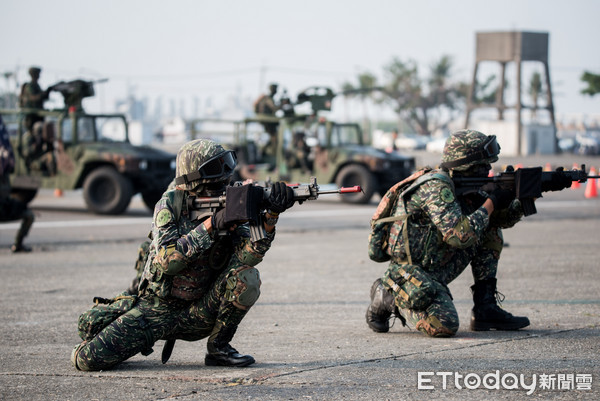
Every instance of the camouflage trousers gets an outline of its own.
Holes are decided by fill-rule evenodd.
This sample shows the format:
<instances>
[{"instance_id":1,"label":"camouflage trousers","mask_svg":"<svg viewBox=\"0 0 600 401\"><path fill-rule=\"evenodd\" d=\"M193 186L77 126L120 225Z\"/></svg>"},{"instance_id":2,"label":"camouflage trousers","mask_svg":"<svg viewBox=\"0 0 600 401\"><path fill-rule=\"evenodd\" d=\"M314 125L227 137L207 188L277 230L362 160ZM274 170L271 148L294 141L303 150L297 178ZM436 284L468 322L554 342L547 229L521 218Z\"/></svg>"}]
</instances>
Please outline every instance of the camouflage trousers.
<instances>
[{"instance_id":1,"label":"camouflage trousers","mask_svg":"<svg viewBox=\"0 0 600 401\"><path fill-rule=\"evenodd\" d=\"M139 353L146 355L151 354L154 343L159 340L178 339L189 341L196 341L216 334L215 331L236 328L259 296L260 280L256 268L248 266L230 266L222 272L208 292L200 299L195 301L167 300L148 295L142 295L132 309L118 318L105 328L90 341L85 341L74 348L71 359L77 369L91 371L108 369ZM254 274L256 278L253 282L254 295L242 305L238 302L240 293L248 290L239 278L241 271L243 275Z\"/></svg>"},{"instance_id":2,"label":"camouflage trousers","mask_svg":"<svg viewBox=\"0 0 600 401\"><path fill-rule=\"evenodd\" d=\"M459 276L470 263L474 282L496 277L498 263L503 244L502 233L500 229L489 229L480 244L466 249L456 249L452 254L445 258L446 262L440 265L423 265L413 261L416 265L407 265L418 270L420 281L427 281L431 289L431 299L427 306L418 309L408 308L402 298L407 296L401 292L402 286L394 286L389 283L402 283L407 267L406 263L391 262L382 279L383 285L393 293L400 311L409 324L425 334L435 337L452 336L459 330L459 317L453 302L453 298L447 285ZM406 291L409 297L413 296L410 291Z\"/></svg>"},{"instance_id":3,"label":"camouflage trousers","mask_svg":"<svg viewBox=\"0 0 600 401\"><path fill-rule=\"evenodd\" d=\"M21 245L24 239L27 235L35 219L34 213L28 208L26 203L20 201L9 197L0 200L0 222L11 221L22 219L22 222L19 229L16 234L14 245Z\"/></svg>"}]
</instances>

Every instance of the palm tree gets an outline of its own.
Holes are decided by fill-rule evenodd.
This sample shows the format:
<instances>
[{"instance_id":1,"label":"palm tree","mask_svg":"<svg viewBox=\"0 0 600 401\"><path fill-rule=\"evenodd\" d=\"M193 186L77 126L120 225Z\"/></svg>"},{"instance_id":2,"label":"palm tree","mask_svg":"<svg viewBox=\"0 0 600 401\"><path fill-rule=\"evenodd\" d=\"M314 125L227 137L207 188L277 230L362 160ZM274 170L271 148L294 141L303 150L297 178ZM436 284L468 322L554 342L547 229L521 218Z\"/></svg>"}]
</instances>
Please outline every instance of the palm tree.
<instances>
[{"instance_id":1,"label":"palm tree","mask_svg":"<svg viewBox=\"0 0 600 401\"><path fill-rule=\"evenodd\" d=\"M388 99L393 105L396 112L401 119L412 125L416 132L422 135L429 135L431 131L448 123L449 118L443 118L443 110L451 112L457 108L459 100L464 98L465 93L464 84L450 82L452 66L452 60L450 56L444 55L430 66L430 77L425 81L419 77L418 68L414 60L410 60L405 62L395 57L385 69L388 80L384 92Z\"/></svg>"},{"instance_id":2,"label":"palm tree","mask_svg":"<svg viewBox=\"0 0 600 401\"><path fill-rule=\"evenodd\" d=\"M585 71L582 75L580 79L587 84L587 88L581 91L582 94L586 94L592 96L600 92L600 74L596 74Z\"/></svg>"}]
</instances>

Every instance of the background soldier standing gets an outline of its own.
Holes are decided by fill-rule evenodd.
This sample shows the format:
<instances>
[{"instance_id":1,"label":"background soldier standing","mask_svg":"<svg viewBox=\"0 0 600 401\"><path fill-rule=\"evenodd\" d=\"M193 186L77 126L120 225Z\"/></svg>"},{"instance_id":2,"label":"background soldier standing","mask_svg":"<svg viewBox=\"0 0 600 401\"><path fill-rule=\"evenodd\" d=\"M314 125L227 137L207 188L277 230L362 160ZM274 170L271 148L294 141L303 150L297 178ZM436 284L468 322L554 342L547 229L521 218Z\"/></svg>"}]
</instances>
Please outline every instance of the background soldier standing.
<instances>
[{"instance_id":1,"label":"background soldier standing","mask_svg":"<svg viewBox=\"0 0 600 401\"><path fill-rule=\"evenodd\" d=\"M156 340L167 340L163 353L163 364L168 359L175 339L194 341L208 337L205 365L246 366L256 362L252 356L239 354L230 344L238 325L260 295L260 276L255 266L260 263L275 237L275 226L278 215L294 204L294 191L281 182L273 184L264 219L266 237L255 242L251 242L249 227L242 216L248 205L262 202L263 190L257 187L261 199L240 196L236 201L230 199L231 192L227 189L227 205L210 216L196 216L197 211L188 209L188 200L195 196L216 196L223 195L236 166L235 154L208 140L201 139L184 144L177 154L176 189L165 192L155 207L152 231L152 242L139 289L139 297L131 309L97 333L87 338L73 350L71 360L78 370L102 370L112 367L138 353L148 355ZM248 186L239 186L230 188L248 189Z\"/></svg>"},{"instance_id":2,"label":"background soldier standing","mask_svg":"<svg viewBox=\"0 0 600 401\"><path fill-rule=\"evenodd\" d=\"M258 99L254 102L255 114L270 117L274 117L276 112L281 108L275 103L274 98L278 89L278 85L274 83L269 85L269 93L260 95ZM274 159L276 155L277 143L277 135L278 123L274 122L263 122L262 124L265 130L269 135L269 141L265 147L264 151L266 156Z\"/></svg>"},{"instance_id":3,"label":"background soldier standing","mask_svg":"<svg viewBox=\"0 0 600 401\"><path fill-rule=\"evenodd\" d=\"M366 319L370 328L377 332L388 332L390 318L394 313L405 324L407 320L423 333L435 337L453 336L459 328L459 320L448 286L470 263L475 283L472 287L474 304L471 321L471 330L515 330L529 326L529 318L514 316L497 306L496 272L503 245L502 228L512 227L523 215L521 204L512 192L494 185L487 193L481 191L456 197L452 177L457 176L487 177L492 163L497 161L500 148L494 136L488 136L476 131L465 130L456 132L446 141L440 170L424 169L391 188L382 200L372 220L372 230L369 240L369 256L377 262L390 261L389 267L382 278L376 280L371 289L371 303L367 310ZM387 216L387 221L376 221Z\"/></svg>"},{"instance_id":4,"label":"background soldier standing","mask_svg":"<svg viewBox=\"0 0 600 401\"><path fill-rule=\"evenodd\" d=\"M276 94L279 86L275 83L269 85L269 94L263 94L256 100L255 105L255 114L261 114L271 116L275 115L275 112L280 109L276 104L274 98Z\"/></svg>"},{"instance_id":5,"label":"background soldier standing","mask_svg":"<svg viewBox=\"0 0 600 401\"><path fill-rule=\"evenodd\" d=\"M38 83L42 68L31 66L28 71L31 78L30 82L23 84L19 98L19 104L21 108L43 109L44 103L49 97L49 91L47 90L43 91ZM35 123L39 121L43 121L45 117L35 114L27 114L25 117L25 126L27 130L31 131Z\"/></svg>"},{"instance_id":6,"label":"background soldier standing","mask_svg":"<svg viewBox=\"0 0 600 401\"><path fill-rule=\"evenodd\" d=\"M28 252L32 250L23 244L23 240L27 235L35 219L34 213L28 208L26 203L20 201L10 197L11 189L9 175L13 170L15 161L12 147L10 143L8 133L0 115L0 222L11 221L22 219L21 225L16 235L15 241L11 248L12 252Z\"/></svg>"}]
</instances>

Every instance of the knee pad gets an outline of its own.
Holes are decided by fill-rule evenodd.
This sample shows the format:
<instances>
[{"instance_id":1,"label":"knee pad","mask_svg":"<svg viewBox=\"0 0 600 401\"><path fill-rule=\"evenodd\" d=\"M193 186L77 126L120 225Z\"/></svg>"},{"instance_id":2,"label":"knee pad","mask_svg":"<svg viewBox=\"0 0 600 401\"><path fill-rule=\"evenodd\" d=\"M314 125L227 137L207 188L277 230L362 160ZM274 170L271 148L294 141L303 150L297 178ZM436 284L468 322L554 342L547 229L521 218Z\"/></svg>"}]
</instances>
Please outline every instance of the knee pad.
<instances>
[{"instance_id":1,"label":"knee pad","mask_svg":"<svg viewBox=\"0 0 600 401\"><path fill-rule=\"evenodd\" d=\"M226 291L225 298L233 303L237 308L245 310L249 309L256 302L260 295L260 288L261 282L259 273L256 268L249 266L243 266L235 271L227 280Z\"/></svg>"},{"instance_id":2,"label":"knee pad","mask_svg":"<svg viewBox=\"0 0 600 401\"><path fill-rule=\"evenodd\" d=\"M447 327L451 325L444 325L436 316L430 315L418 321L416 325L416 329L432 337L450 337L455 335L458 330L458 325L452 325L451 327Z\"/></svg>"}]
</instances>

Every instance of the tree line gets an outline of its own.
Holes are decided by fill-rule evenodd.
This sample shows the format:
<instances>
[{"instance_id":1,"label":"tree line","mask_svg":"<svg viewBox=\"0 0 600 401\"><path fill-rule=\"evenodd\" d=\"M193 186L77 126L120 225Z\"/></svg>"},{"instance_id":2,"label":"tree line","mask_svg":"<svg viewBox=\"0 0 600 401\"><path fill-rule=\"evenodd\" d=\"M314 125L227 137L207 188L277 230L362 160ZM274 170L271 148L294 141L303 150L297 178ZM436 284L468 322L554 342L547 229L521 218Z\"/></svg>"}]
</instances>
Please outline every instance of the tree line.
<instances>
[{"instance_id":1,"label":"tree line","mask_svg":"<svg viewBox=\"0 0 600 401\"><path fill-rule=\"evenodd\" d=\"M454 63L451 56L445 55L431 64L423 77L415 60L409 59L405 60L395 57L383 67L383 79L381 83L376 75L369 71L360 72L354 82L346 82L341 85L344 96L357 98L365 104L368 99L378 104L385 104L392 107L399 120L421 135L429 135L438 128L443 128L463 111L469 91L470 83L454 80ZM495 104L497 91L501 90L494 74L475 84L473 101L477 104ZM525 87L531 102L532 118L535 118L540 100L547 90L542 81L540 73L536 71L531 76ZM581 94L593 96L600 91L600 76L586 71L581 77L582 82L588 85ZM506 82L502 90L506 90L508 83Z\"/></svg>"}]
</instances>

